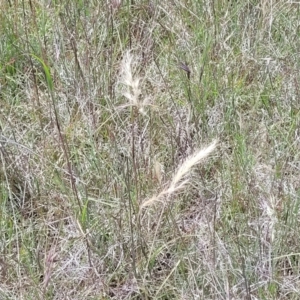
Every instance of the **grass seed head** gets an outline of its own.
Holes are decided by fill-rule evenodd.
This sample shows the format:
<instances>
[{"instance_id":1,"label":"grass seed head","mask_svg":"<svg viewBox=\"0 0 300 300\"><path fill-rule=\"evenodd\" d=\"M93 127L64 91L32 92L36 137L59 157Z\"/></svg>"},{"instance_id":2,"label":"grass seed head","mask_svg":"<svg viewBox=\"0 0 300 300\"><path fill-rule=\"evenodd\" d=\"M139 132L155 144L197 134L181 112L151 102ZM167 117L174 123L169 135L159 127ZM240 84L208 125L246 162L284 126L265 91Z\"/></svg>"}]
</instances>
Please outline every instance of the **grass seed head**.
<instances>
[{"instance_id":1,"label":"grass seed head","mask_svg":"<svg viewBox=\"0 0 300 300\"><path fill-rule=\"evenodd\" d=\"M169 196L182 189L190 181L185 177L195 165L196 165L211 153L216 147L217 141L215 140L207 147L196 152L185 160L183 164L179 167L172 180L168 187L161 192L157 195L152 197L141 205L141 209L142 208L153 205L155 203L160 201L165 196Z\"/></svg>"},{"instance_id":2,"label":"grass seed head","mask_svg":"<svg viewBox=\"0 0 300 300\"><path fill-rule=\"evenodd\" d=\"M145 115L145 106L147 106L149 101L149 97L145 97L142 101L141 97L142 93L140 85L141 78L134 75L135 71L135 64L133 55L128 50L124 55L121 66L121 83L126 87L126 91L122 93L129 102L129 103L122 107L133 106L137 108L141 114Z\"/></svg>"}]
</instances>

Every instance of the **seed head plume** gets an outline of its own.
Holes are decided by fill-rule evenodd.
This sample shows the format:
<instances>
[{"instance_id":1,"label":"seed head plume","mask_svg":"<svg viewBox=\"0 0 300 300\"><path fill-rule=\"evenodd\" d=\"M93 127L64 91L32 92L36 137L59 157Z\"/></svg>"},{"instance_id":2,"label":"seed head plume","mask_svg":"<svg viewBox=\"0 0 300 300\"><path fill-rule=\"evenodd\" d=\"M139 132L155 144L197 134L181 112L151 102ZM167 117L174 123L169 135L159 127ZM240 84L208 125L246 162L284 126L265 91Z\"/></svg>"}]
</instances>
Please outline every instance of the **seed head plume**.
<instances>
[{"instance_id":1,"label":"seed head plume","mask_svg":"<svg viewBox=\"0 0 300 300\"><path fill-rule=\"evenodd\" d=\"M184 161L184 162L178 169L168 187L158 194L154 196L150 199L144 202L141 206L142 208L153 205L155 203L161 200L164 196L167 197L181 189L187 184L189 180L185 177L189 172L193 166L197 165L203 159L209 155L216 147L218 141L213 141L209 146L195 153Z\"/></svg>"},{"instance_id":2,"label":"seed head plume","mask_svg":"<svg viewBox=\"0 0 300 300\"><path fill-rule=\"evenodd\" d=\"M142 100L139 98L141 98L141 94L140 83L141 78L133 75L134 65L133 57L131 53L129 51L124 54L124 55L121 66L121 83L125 85L127 88L123 95L129 100L129 104L125 105L121 107L133 106L137 107L140 113L145 115L145 112L144 107L148 104L149 100L147 97Z\"/></svg>"}]
</instances>

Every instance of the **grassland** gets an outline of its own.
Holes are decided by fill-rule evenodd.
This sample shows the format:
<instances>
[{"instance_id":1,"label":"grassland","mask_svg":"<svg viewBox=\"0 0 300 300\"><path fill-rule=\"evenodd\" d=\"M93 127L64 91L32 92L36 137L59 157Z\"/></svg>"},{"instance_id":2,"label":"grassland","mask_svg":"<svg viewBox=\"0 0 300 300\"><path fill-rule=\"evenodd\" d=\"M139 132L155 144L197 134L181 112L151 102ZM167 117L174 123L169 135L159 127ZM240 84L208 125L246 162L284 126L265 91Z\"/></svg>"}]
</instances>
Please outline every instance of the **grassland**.
<instances>
[{"instance_id":1,"label":"grassland","mask_svg":"<svg viewBox=\"0 0 300 300\"><path fill-rule=\"evenodd\" d=\"M299 231L300 173L300 119L300 4L295 1L272 0L168 1L145 0L75 1L10 0L0 2L0 299L59 299L248 299L300 299L300 235Z\"/></svg>"}]
</instances>

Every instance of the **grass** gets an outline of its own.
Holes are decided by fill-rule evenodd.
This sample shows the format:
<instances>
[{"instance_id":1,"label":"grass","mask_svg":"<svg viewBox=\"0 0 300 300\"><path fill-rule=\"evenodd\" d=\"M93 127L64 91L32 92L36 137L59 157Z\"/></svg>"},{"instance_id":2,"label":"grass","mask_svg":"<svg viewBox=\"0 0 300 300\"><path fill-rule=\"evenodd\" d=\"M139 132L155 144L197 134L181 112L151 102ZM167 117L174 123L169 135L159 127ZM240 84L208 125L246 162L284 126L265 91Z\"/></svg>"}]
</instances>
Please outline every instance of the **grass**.
<instances>
[{"instance_id":1,"label":"grass","mask_svg":"<svg viewBox=\"0 0 300 300\"><path fill-rule=\"evenodd\" d=\"M300 6L295 2L279 0L267 1L143 1L14 1L0 2L0 102L0 231L0 299L299 299L299 187L299 21Z\"/></svg>"}]
</instances>

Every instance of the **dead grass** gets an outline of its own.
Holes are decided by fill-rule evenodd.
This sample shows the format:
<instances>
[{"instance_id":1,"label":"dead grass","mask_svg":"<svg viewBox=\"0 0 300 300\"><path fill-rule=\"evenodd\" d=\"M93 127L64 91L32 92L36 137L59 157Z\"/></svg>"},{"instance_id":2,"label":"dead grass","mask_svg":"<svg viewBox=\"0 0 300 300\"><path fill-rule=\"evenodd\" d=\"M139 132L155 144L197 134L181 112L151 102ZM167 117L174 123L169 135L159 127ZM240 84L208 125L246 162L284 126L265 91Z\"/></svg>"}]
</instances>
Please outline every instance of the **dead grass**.
<instances>
[{"instance_id":1,"label":"dead grass","mask_svg":"<svg viewBox=\"0 0 300 300\"><path fill-rule=\"evenodd\" d=\"M299 241L297 229L299 225L299 72L298 50L299 4L286 1L184 1L162 2L142 1L110 1L103 3L80 1L61 3L51 1L46 3L11 1L0 3L0 223L0 299L299 299Z\"/></svg>"}]
</instances>

